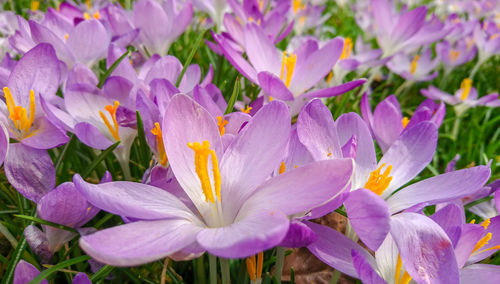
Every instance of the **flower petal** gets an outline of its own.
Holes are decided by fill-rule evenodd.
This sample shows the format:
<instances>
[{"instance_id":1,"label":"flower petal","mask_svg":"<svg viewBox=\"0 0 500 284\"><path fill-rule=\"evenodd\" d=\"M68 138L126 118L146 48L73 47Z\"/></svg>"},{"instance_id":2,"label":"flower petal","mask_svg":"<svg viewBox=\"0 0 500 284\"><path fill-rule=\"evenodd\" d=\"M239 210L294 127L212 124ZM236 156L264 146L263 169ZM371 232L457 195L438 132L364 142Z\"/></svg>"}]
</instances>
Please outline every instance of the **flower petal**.
<instances>
[{"instance_id":1,"label":"flower petal","mask_svg":"<svg viewBox=\"0 0 500 284\"><path fill-rule=\"evenodd\" d=\"M368 263L363 255L356 250L352 250L351 253L353 261L353 264L357 272L359 277L363 283L370 284L383 284L387 283L379 276L372 266Z\"/></svg>"}]
</instances>

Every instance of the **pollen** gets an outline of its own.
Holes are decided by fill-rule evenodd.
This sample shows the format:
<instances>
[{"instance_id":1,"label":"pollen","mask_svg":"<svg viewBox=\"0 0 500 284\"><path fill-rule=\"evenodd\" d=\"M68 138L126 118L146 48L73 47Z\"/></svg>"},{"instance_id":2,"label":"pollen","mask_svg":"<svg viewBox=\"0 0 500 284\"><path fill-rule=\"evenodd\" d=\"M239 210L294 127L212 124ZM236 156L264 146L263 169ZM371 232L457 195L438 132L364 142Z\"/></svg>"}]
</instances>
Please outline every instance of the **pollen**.
<instances>
[{"instance_id":1,"label":"pollen","mask_svg":"<svg viewBox=\"0 0 500 284\"><path fill-rule=\"evenodd\" d=\"M461 97L462 101L465 101L467 98L469 96L472 85L472 80L469 78L465 78L462 82L460 86L460 90L462 91Z\"/></svg>"},{"instance_id":2,"label":"pollen","mask_svg":"<svg viewBox=\"0 0 500 284\"><path fill-rule=\"evenodd\" d=\"M292 5L294 14L297 14L299 11L304 10L306 5L301 2L300 0L293 0L293 4Z\"/></svg>"},{"instance_id":3,"label":"pollen","mask_svg":"<svg viewBox=\"0 0 500 284\"><path fill-rule=\"evenodd\" d=\"M209 157L211 158L213 171L213 178L214 182L215 196L220 204L221 200L221 194L220 196L221 187L221 179L217 157L214 150L210 148L209 141L204 140L201 144L198 142L191 142L186 145L193 150L195 155L194 160L195 166L195 170L197 174L201 184L202 190L205 196L207 202L215 203L214 193L212 189L210 178L208 171L208 161Z\"/></svg>"},{"instance_id":4,"label":"pollen","mask_svg":"<svg viewBox=\"0 0 500 284\"><path fill-rule=\"evenodd\" d=\"M409 117L403 117L402 122L403 128L407 128L406 127L410 121L411 120L407 118Z\"/></svg>"},{"instance_id":5,"label":"pollen","mask_svg":"<svg viewBox=\"0 0 500 284\"><path fill-rule=\"evenodd\" d=\"M348 37L346 37L344 41L344 44L342 53L340 57L340 60L348 59L353 46L352 39Z\"/></svg>"},{"instance_id":6,"label":"pollen","mask_svg":"<svg viewBox=\"0 0 500 284\"><path fill-rule=\"evenodd\" d=\"M285 50L283 53L282 66L281 71L281 75L280 77L287 87L291 86L290 85L294 70L297 58L297 54L290 53L287 57L287 53Z\"/></svg>"},{"instance_id":7,"label":"pollen","mask_svg":"<svg viewBox=\"0 0 500 284\"><path fill-rule=\"evenodd\" d=\"M29 98L29 116L27 111L24 107L16 105L15 101L9 88L5 86L3 89L5 96L8 112L9 110L9 119L11 119L14 124L15 128L21 132L24 139L29 133L34 121L36 108L35 101L35 95L33 90L30 90Z\"/></svg>"},{"instance_id":8,"label":"pollen","mask_svg":"<svg viewBox=\"0 0 500 284\"><path fill-rule=\"evenodd\" d=\"M492 238L492 234L491 233L487 233L485 236L478 241L473 250L472 253L476 252L478 250L488 244L488 243L491 239Z\"/></svg>"},{"instance_id":9,"label":"pollen","mask_svg":"<svg viewBox=\"0 0 500 284\"><path fill-rule=\"evenodd\" d=\"M261 252L256 255L258 256L254 255L245 259L246 267L247 267L247 271L252 282L256 282L262 278L263 258L263 252Z\"/></svg>"},{"instance_id":10,"label":"pollen","mask_svg":"<svg viewBox=\"0 0 500 284\"><path fill-rule=\"evenodd\" d=\"M365 185L365 188L370 190L380 196L388 187L392 179L392 176L389 176L392 169L391 165L387 166L387 167L383 173L381 173L382 168L384 168L386 164L384 163L378 168L370 173L370 176L368 180Z\"/></svg>"},{"instance_id":11,"label":"pollen","mask_svg":"<svg viewBox=\"0 0 500 284\"><path fill-rule=\"evenodd\" d=\"M410 70L411 74L414 74L415 73L418 66L418 62L420 58L420 55L417 54L413 59L410 64Z\"/></svg>"},{"instance_id":12,"label":"pollen","mask_svg":"<svg viewBox=\"0 0 500 284\"><path fill-rule=\"evenodd\" d=\"M116 117L116 112L118 108L120 102L116 101L115 100L114 105L106 105L104 109L108 112L111 117L113 124L112 126L105 114L101 111L99 111L99 114L101 118L105 124L108 129L110 133L116 141L120 141L119 130L119 126Z\"/></svg>"},{"instance_id":13,"label":"pollen","mask_svg":"<svg viewBox=\"0 0 500 284\"><path fill-rule=\"evenodd\" d=\"M164 168L167 164L168 160L166 153L161 130L160 125L157 121L154 128L150 132L155 136L157 144L157 149L159 156L159 162Z\"/></svg>"},{"instance_id":14,"label":"pollen","mask_svg":"<svg viewBox=\"0 0 500 284\"><path fill-rule=\"evenodd\" d=\"M222 118L224 117L221 116L217 116L217 122L220 134L222 137L225 133L225 127L228 123L228 121Z\"/></svg>"}]
</instances>

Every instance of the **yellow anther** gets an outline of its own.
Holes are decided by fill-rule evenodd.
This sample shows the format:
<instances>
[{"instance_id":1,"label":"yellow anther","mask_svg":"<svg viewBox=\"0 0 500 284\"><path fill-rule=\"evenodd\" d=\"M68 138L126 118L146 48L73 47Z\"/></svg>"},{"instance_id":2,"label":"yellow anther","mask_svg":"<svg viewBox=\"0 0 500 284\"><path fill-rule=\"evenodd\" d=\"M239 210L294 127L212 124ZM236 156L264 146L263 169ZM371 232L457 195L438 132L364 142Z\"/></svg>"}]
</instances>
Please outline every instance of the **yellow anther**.
<instances>
[{"instance_id":1,"label":"yellow anther","mask_svg":"<svg viewBox=\"0 0 500 284\"><path fill-rule=\"evenodd\" d=\"M330 153L329 151L327 154L327 157L331 157L332 155L331 151Z\"/></svg>"},{"instance_id":2,"label":"yellow anther","mask_svg":"<svg viewBox=\"0 0 500 284\"><path fill-rule=\"evenodd\" d=\"M30 7L31 11L38 11L40 5L40 1L36 0L32 0L30 4Z\"/></svg>"},{"instance_id":3,"label":"yellow anther","mask_svg":"<svg viewBox=\"0 0 500 284\"><path fill-rule=\"evenodd\" d=\"M65 41L69 38L69 34L65 34L64 37Z\"/></svg>"},{"instance_id":4,"label":"yellow anther","mask_svg":"<svg viewBox=\"0 0 500 284\"><path fill-rule=\"evenodd\" d=\"M157 150L159 154L160 158L160 164L165 167L167 165L168 159L166 154L161 130L160 126L161 125L157 122L156 121L155 126L152 130L151 128L151 133L155 136L157 144Z\"/></svg>"},{"instance_id":5,"label":"yellow anther","mask_svg":"<svg viewBox=\"0 0 500 284\"><path fill-rule=\"evenodd\" d=\"M279 174L281 174L285 172L286 168L285 164L286 163L282 162L279 169Z\"/></svg>"},{"instance_id":6,"label":"yellow anther","mask_svg":"<svg viewBox=\"0 0 500 284\"><path fill-rule=\"evenodd\" d=\"M492 234L491 233L487 233L486 236L485 236L478 241L473 250L472 253L476 252L477 250L481 248L487 244L488 244L489 240L491 240L492 236Z\"/></svg>"},{"instance_id":7,"label":"yellow anther","mask_svg":"<svg viewBox=\"0 0 500 284\"><path fill-rule=\"evenodd\" d=\"M92 14L93 18L98 20L99 18L100 20L100 15L99 11L96 11L93 15Z\"/></svg>"},{"instance_id":8,"label":"yellow anther","mask_svg":"<svg viewBox=\"0 0 500 284\"><path fill-rule=\"evenodd\" d=\"M4 87L3 89L9 114L9 119L11 119L14 124L16 129L22 132L21 138L26 138L29 133L34 121L35 117L36 106L35 101L35 95L33 90L30 90L29 98L29 117L28 112L24 107L16 105L12 94L8 87Z\"/></svg>"},{"instance_id":9,"label":"yellow anther","mask_svg":"<svg viewBox=\"0 0 500 284\"><path fill-rule=\"evenodd\" d=\"M393 177L389 175L392 169L391 165L388 166L385 171L381 175L381 170L386 164L384 163L378 168L370 173L370 176L368 180L365 185L365 188L370 190L380 196L388 187Z\"/></svg>"},{"instance_id":10,"label":"yellow anther","mask_svg":"<svg viewBox=\"0 0 500 284\"><path fill-rule=\"evenodd\" d=\"M486 230L490 224L491 222L489 218L487 219L485 219L480 225Z\"/></svg>"},{"instance_id":11,"label":"yellow anther","mask_svg":"<svg viewBox=\"0 0 500 284\"><path fill-rule=\"evenodd\" d=\"M476 220L474 219L473 219L468 223L473 224L475 224Z\"/></svg>"},{"instance_id":12,"label":"yellow anther","mask_svg":"<svg viewBox=\"0 0 500 284\"><path fill-rule=\"evenodd\" d=\"M220 134L222 137L225 133L225 125L229 124L228 123L228 121L222 118L224 117L220 116L217 116L217 122Z\"/></svg>"},{"instance_id":13,"label":"yellow anther","mask_svg":"<svg viewBox=\"0 0 500 284\"><path fill-rule=\"evenodd\" d=\"M119 130L119 126L116 117L116 112L118 108L120 102L116 101L115 100L114 105L106 105L104 109L108 112L112 119L113 124L112 126L105 114L101 111L99 111L100 116L103 121L111 134L116 141L120 141Z\"/></svg>"},{"instance_id":14,"label":"yellow anther","mask_svg":"<svg viewBox=\"0 0 500 284\"><path fill-rule=\"evenodd\" d=\"M401 274L402 262L400 255L398 253L398 258L396 266L395 279L395 284L408 284L411 280L412 279L408 272L404 271L403 275L400 277Z\"/></svg>"},{"instance_id":15,"label":"yellow anther","mask_svg":"<svg viewBox=\"0 0 500 284\"><path fill-rule=\"evenodd\" d=\"M450 60L452 61L456 61L460 54L461 53L457 50L451 49L449 53Z\"/></svg>"},{"instance_id":16,"label":"yellow anther","mask_svg":"<svg viewBox=\"0 0 500 284\"><path fill-rule=\"evenodd\" d=\"M88 8L88 9L92 9L92 1L90 0L85 0L85 3Z\"/></svg>"},{"instance_id":17,"label":"yellow anther","mask_svg":"<svg viewBox=\"0 0 500 284\"><path fill-rule=\"evenodd\" d=\"M348 37L347 36L344 40L344 44L342 53L339 60L348 59L353 46L352 39Z\"/></svg>"},{"instance_id":18,"label":"yellow anther","mask_svg":"<svg viewBox=\"0 0 500 284\"><path fill-rule=\"evenodd\" d=\"M244 107L246 108L241 109L241 112L248 114L249 114L252 109L252 107L248 106Z\"/></svg>"},{"instance_id":19,"label":"yellow anther","mask_svg":"<svg viewBox=\"0 0 500 284\"><path fill-rule=\"evenodd\" d=\"M413 59L410 64L410 70L411 74L414 74L416 71L418 64L418 60L420 59L420 55L417 54Z\"/></svg>"},{"instance_id":20,"label":"yellow anther","mask_svg":"<svg viewBox=\"0 0 500 284\"><path fill-rule=\"evenodd\" d=\"M202 190L207 200L205 201L215 203L214 192L213 193L208 170L208 159L210 155L212 161L213 175L215 195L220 203L221 197L220 193L221 187L221 179L218 162L215 151L210 149L209 141L204 140L201 144L198 142L191 142L186 145L193 150L195 154L195 169L201 184Z\"/></svg>"},{"instance_id":21,"label":"yellow anther","mask_svg":"<svg viewBox=\"0 0 500 284\"><path fill-rule=\"evenodd\" d=\"M265 3L265 0L257 0L259 6L259 10L262 11Z\"/></svg>"},{"instance_id":22,"label":"yellow anther","mask_svg":"<svg viewBox=\"0 0 500 284\"><path fill-rule=\"evenodd\" d=\"M334 74L333 70L329 72L325 80L327 82L325 83L330 83L333 78Z\"/></svg>"},{"instance_id":23,"label":"yellow anther","mask_svg":"<svg viewBox=\"0 0 500 284\"><path fill-rule=\"evenodd\" d=\"M269 96L269 102L272 102L273 101L273 97L271 96Z\"/></svg>"},{"instance_id":24,"label":"yellow anther","mask_svg":"<svg viewBox=\"0 0 500 284\"><path fill-rule=\"evenodd\" d=\"M297 58L297 54L290 53L287 57L287 53L285 50L283 53L282 66L281 71L281 75L280 77L282 81L284 81L286 86L289 87L291 81L295 66ZM285 75L285 69L286 71L286 78Z\"/></svg>"},{"instance_id":25,"label":"yellow anther","mask_svg":"<svg viewBox=\"0 0 500 284\"><path fill-rule=\"evenodd\" d=\"M261 252L256 255L252 255L252 256L245 259L246 267L247 267L247 271L252 282L256 282L262 278L263 258L263 252Z\"/></svg>"},{"instance_id":26,"label":"yellow anther","mask_svg":"<svg viewBox=\"0 0 500 284\"><path fill-rule=\"evenodd\" d=\"M91 17L89 13L85 12L84 11L83 16L85 20L89 20Z\"/></svg>"},{"instance_id":27,"label":"yellow anther","mask_svg":"<svg viewBox=\"0 0 500 284\"><path fill-rule=\"evenodd\" d=\"M464 102L466 100L470 93L470 92L472 85L472 80L468 78L465 78L462 82L460 86L460 90L462 91L461 98Z\"/></svg>"},{"instance_id":28,"label":"yellow anther","mask_svg":"<svg viewBox=\"0 0 500 284\"><path fill-rule=\"evenodd\" d=\"M468 38L467 40L466 38L467 50L470 50L475 43L474 39L472 38Z\"/></svg>"},{"instance_id":29,"label":"yellow anther","mask_svg":"<svg viewBox=\"0 0 500 284\"><path fill-rule=\"evenodd\" d=\"M402 122L403 128L407 128L406 127L410 121L411 120L407 118L409 117L403 117Z\"/></svg>"},{"instance_id":30,"label":"yellow anther","mask_svg":"<svg viewBox=\"0 0 500 284\"><path fill-rule=\"evenodd\" d=\"M305 18L307 17L303 15L299 17L299 24L303 25L305 22L307 18Z\"/></svg>"},{"instance_id":31,"label":"yellow anther","mask_svg":"<svg viewBox=\"0 0 500 284\"><path fill-rule=\"evenodd\" d=\"M304 10L306 5L304 4L299 0L293 0L293 6L292 4L294 14L298 13L300 10Z\"/></svg>"},{"instance_id":32,"label":"yellow anther","mask_svg":"<svg viewBox=\"0 0 500 284\"><path fill-rule=\"evenodd\" d=\"M490 40L491 40L495 39L499 37L499 34L497 33L493 34L492 34L489 39Z\"/></svg>"}]
</instances>

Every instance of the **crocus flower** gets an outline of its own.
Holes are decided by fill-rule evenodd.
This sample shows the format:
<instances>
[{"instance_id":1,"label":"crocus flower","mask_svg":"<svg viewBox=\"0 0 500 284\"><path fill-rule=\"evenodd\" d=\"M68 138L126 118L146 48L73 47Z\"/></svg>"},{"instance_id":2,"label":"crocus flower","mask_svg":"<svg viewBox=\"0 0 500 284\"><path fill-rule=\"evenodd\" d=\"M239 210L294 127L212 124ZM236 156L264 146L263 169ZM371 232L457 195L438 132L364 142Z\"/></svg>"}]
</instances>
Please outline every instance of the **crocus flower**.
<instances>
[{"instance_id":1,"label":"crocus flower","mask_svg":"<svg viewBox=\"0 0 500 284\"><path fill-rule=\"evenodd\" d=\"M373 142L366 124L355 114L349 114L339 117L338 121L334 122L330 112L320 101L315 100L304 107L297 120L297 128L300 141L304 144L316 161L340 158L348 155L355 158L356 169L349 196L344 204L352 226L357 235L370 249L375 250L379 247L389 231L391 216L409 208L413 209L459 198L475 192L486 183L490 175L490 167L480 166L439 175L410 185L400 189L417 175L431 160L435 152L437 141L437 129L434 123L427 121L423 121L403 132L384 154L377 164Z\"/></svg>"},{"instance_id":2,"label":"crocus flower","mask_svg":"<svg viewBox=\"0 0 500 284\"><path fill-rule=\"evenodd\" d=\"M418 283L459 283L459 274L452 243L444 230L436 223L426 216L414 213L401 213L393 217L390 224L390 233L384 240L382 244L375 252L375 256L359 245L339 232L328 227L312 223L307 224L319 236L317 241L307 247L317 257L330 266L348 275L361 279L363 283L375 283L379 284L386 283L409 283L412 279Z\"/></svg>"},{"instance_id":3,"label":"crocus flower","mask_svg":"<svg viewBox=\"0 0 500 284\"><path fill-rule=\"evenodd\" d=\"M6 154L5 161L5 173L9 181L22 195L31 200L38 201L43 195L55 186L55 173L52 161L46 150L65 144L69 139L65 132L50 122L41 106L41 100L56 100L56 94L60 80L60 64L55 55L54 49L49 44L40 44L25 54L16 65L9 77L7 85L4 89L5 103L0 100L0 121L9 132L4 143L10 138L19 143L12 143L2 151Z\"/></svg>"},{"instance_id":4,"label":"crocus flower","mask_svg":"<svg viewBox=\"0 0 500 284\"><path fill-rule=\"evenodd\" d=\"M498 99L498 94L496 93L489 94L478 99L478 93L476 89L472 85L472 80L469 78L465 78L462 82L459 89L456 91L454 95L449 94L433 86L429 86L429 88L421 90L421 93L428 98L442 101L446 103L454 106L456 111L462 113L470 107L481 106L497 107L500 106L500 99Z\"/></svg>"},{"instance_id":5,"label":"crocus flower","mask_svg":"<svg viewBox=\"0 0 500 284\"><path fill-rule=\"evenodd\" d=\"M415 111L412 117L403 117L400 105L395 95L390 95L377 105L373 113L368 100L368 96L364 94L361 100L360 108L362 116L370 129L372 135L383 152L386 152L393 143L399 138L401 134L422 121L432 121L436 126L440 126L445 115L445 105L442 101L439 105L428 99L420 104Z\"/></svg>"},{"instance_id":6,"label":"crocus flower","mask_svg":"<svg viewBox=\"0 0 500 284\"><path fill-rule=\"evenodd\" d=\"M224 0L194 0L193 3L196 8L208 14L209 16L215 24L216 29L219 30L221 29L223 18L225 13L229 11L229 7L227 5L228 1Z\"/></svg>"},{"instance_id":7,"label":"crocus flower","mask_svg":"<svg viewBox=\"0 0 500 284\"><path fill-rule=\"evenodd\" d=\"M77 174L74 178L75 187L86 196L90 203L103 210L131 218L138 221L101 231L81 238L80 246L96 260L113 265L126 266L142 264L180 252L187 256L198 255L204 251L221 257L232 258L247 257L275 246L284 238L289 226L289 215L309 210L335 197L351 180L352 162L348 159L315 163L290 171L266 181L272 171L280 164L290 131L290 116L285 105L280 102L273 102L263 107L247 124L224 152L220 133L216 122L209 113L185 95L176 95L170 103L163 120L165 148L173 172L196 210L192 211L175 196L161 189L143 184L127 182L116 182L94 185L86 183ZM323 175L328 171L332 175Z\"/></svg>"},{"instance_id":8,"label":"crocus flower","mask_svg":"<svg viewBox=\"0 0 500 284\"><path fill-rule=\"evenodd\" d=\"M492 56L500 53L500 37L499 39L500 32L500 28L493 22L488 21L483 23L483 25L477 25L475 29L473 34L473 38L478 50L478 61L475 67L471 72L472 76L476 72L480 65L488 60Z\"/></svg>"},{"instance_id":9,"label":"crocus flower","mask_svg":"<svg viewBox=\"0 0 500 284\"><path fill-rule=\"evenodd\" d=\"M377 41L384 52L383 57L391 56L403 50L410 52L423 45L429 44L438 40L445 36L449 31L444 28L444 24L434 15L430 21L426 21L427 9L424 5L409 11L403 9L398 13L394 11L393 4L387 0L371 0L371 7L376 27Z\"/></svg>"},{"instance_id":10,"label":"crocus flower","mask_svg":"<svg viewBox=\"0 0 500 284\"><path fill-rule=\"evenodd\" d=\"M473 44L469 44L470 41L466 39L462 39L453 44L448 41L444 41L436 44L436 52L441 62L444 66L445 70L445 76L449 74L452 70L454 68L472 60L476 56L477 48Z\"/></svg>"},{"instance_id":11,"label":"crocus flower","mask_svg":"<svg viewBox=\"0 0 500 284\"><path fill-rule=\"evenodd\" d=\"M16 267L14 274L14 278L13 283L16 284L27 284L37 276L41 273L39 270L31 264L23 260L20 260ZM82 272L80 272L75 275L73 279L72 284L90 284L92 283L86 274ZM48 280L44 280L39 283L48 284Z\"/></svg>"},{"instance_id":12,"label":"crocus flower","mask_svg":"<svg viewBox=\"0 0 500 284\"><path fill-rule=\"evenodd\" d=\"M426 48L422 53L414 55L407 55L403 53L399 53L393 56L390 61L386 64L389 69L393 72L401 76L407 80L412 82L429 81L433 79L439 75L437 71L430 73L435 69L439 62L437 58L432 59L432 52L430 48Z\"/></svg>"},{"instance_id":13,"label":"crocus flower","mask_svg":"<svg viewBox=\"0 0 500 284\"><path fill-rule=\"evenodd\" d=\"M325 89L311 90L314 86L328 74L341 55L344 45L341 39L333 39L320 48L316 41L308 40L292 53L282 52L278 50L270 40L254 22L246 25L244 32L245 42L245 49L249 62L244 59L238 52L234 50L224 37L215 34L214 37L228 59L238 71L254 83L258 84L267 95L288 102L290 106L292 114L296 114L309 99L317 97L327 97L339 95L355 88L364 83L365 79L359 79L337 86Z\"/></svg>"}]
</instances>

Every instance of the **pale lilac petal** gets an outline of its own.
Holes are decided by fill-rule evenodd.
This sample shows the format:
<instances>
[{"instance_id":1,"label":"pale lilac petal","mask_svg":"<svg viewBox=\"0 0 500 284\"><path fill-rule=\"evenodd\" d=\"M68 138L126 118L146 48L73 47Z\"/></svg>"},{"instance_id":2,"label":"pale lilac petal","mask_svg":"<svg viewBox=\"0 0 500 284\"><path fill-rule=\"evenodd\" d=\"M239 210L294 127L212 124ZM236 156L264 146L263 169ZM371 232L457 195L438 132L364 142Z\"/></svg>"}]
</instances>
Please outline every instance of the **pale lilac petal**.
<instances>
[{"instance_id":1,"label":"pale lilac petal","mask_svg":"<svg viewBox=\"0 0 500 284\"><path fill-rule=\"evenodd\" d=\"M395 213L415 205L422 203L429 205L450 201L464 197L475 192L483 186L489 180L491 169L486 166L476 166L478 167L469 168L443 174L430 178L424 180L406 187L397 192L387 200L391 213Z\"/></svg>"},{"instance_id":2,"label":"pale lilac petal","mask_svg":"<svg viewBox=\"0 0 500 284\"><path fill-rule=\"evenodd\" d=\"M46 236L39 228L34 225L28 225L24 230L23 234L31 249L38 257L42 263L51 263L52 257L52 253L49 249L49 242Z\"/></svg>"},{"instance_id":3,"label":"pale lilac petal","mask_svg":"<svg viewBox=\"0 0 500 284\"><path fill-rule=\"evenodd\" d=\"M403 213L392 217L391 226L391 234L398 247L402 261L406 270L410 275L414 281L421 283L459 283L459 277L458 268L452 244L445 232L439 226L426 216L414 213Z\"/></svg>"},{"instance_id":4,"label":"pale lilac petal","mask_svg":"<svg viewBox=\"0 0 500 284\"><path fill-rule=\"evenodd\" d=\"M317 240L316 234L306 225L303 222L291 220L289 228L285 237L279 246L283 247L292 248L298 248L307 246L311 244Z\"/></svg>"},{"instance_id":5,"label":"pale lilac petal","mask_svg":"<svg viewBox=\"0 0 500 284\"><path fill-rule=\"evenodd\" d=\"M213 37L219 45L227 60L242 74L254 83L258 82L257 76L257 72L251 64L242 57L242 55L231 46L226 38L220 35L216 35L216 34L212 32Z\"/></svg>"},{"instance_id":6,"label":"pale lilac petal","mask_svg":"<svg viewBox=\"0 0 500 284\"><path fill-rule=\"evenodd\" d=\"M66 44L55 34L46 27L42 25L30 20L29 25L31 32L32 37L34 42L39 43L46 43L51 45L55 51L57 57L69 66L73 66L75 62L75 58L74 56Z\"/></svg>"},{"instance_id":7,"label":"pale lilac petal","mask_svg":"<svg viewBox=\"0 0 500 284\"><path fill-rule=\"evenodd\" d=\"M171 24L172 18L167 16L160 3L150 0L142 0L134 3L133 12L133 20L136 28L140 29L139 39L146 47L151 54L157 54L164 55L167 51L166 38L167 40L172 26Z\"/></svg>"},{"instance_id":8,"label":"pale lilac petal","mask_svg":"<svg viewBox=\"0 0 500 284\"><path fill-rule=\"evenodd\" d=\"M98 20L90 19L81 22L70 32L66 43L74 55L77 61L89 66L90 66L98 60L106 55L110 41L110 39L104 26Z\"/></svg>"},{"instance_id":9,"label":"pale lilac petal","mask_svg":"<svg viewBox=\"0 0 500 284\"><path fill-rule=\"evenodd\" d=\"M366 79L358 79L340 85L328 88L316 90L311 91L304 94L303 96L307 98L325 98L340 95L345 93L358 87L366 82Z\"/></svg>"},{"instance_id":10,"label":"pale lilac petal","mask_svg":"<svg viewBox=\"0 0 500 284\"><path fill-rule=\"evenodd\" d=\"M191 64L191 65L187 67L182 79L179 85L179 90L183 93L188 93L194 89L195 85L199 83L201 78L201 71L199 66L195 64Z\"/></svg>"},{"instance_id":11,"label":"pale lilac petal","mask_svg":"<svg viewBox=\"0 0 500 284\"><path fill-rule=\"evenodd\" d=\"M301 111L297 120L297 133L300 140L309 151L315 160L322 160L342 157L342 153L336 128L330 110L318 99L316 99L307 104Z\"/></svg>"},{"instance_id":12,"label":"pale lilac petal","mask_svg":"<svg viewBox=\"0 0 500 284\"><path fill-rule=\"evenodd\" d=\"M249 59L249 60L257 72L267 71L276 76L280 74L281 63L281 57L278 51L272 42L263 32L259 26L254 23L250 23L245 26L244 35L244 42L245 50Z\"/></svg>"},{"instance_id":13,"label":"pale lilac petal","mask_svg":"<svg viewBox=\"0 0 500 284\"><path fill-rule=\"evenodd\" d=\"M25 146L19 143L10 144L8 153L6 157L4 166L5 174L10 184L20 192L26 198L35 202L39 201L41 197L54 188L55 184L55 171L54 166L50 157L46 150L40 150Z\"/></svg>"},{"instance_id":14,"label":"pale lilac petal","mask_svg":"<svg viewBox=\"0 0 500 284\"><path fill-rule=\"evenodd\" d=\"M188 97L180 94L173 97L166 111L163 122L162 127L166 153L173 171L180 184L199 210L203 212L202 208L207 208L208 204L205 199L197 173L196 175L195 166L194 151L188 147L188 143L208 141L210 145L210 149L213 149L220 161L222 154L222 144L219 131L215 119L201 106Z\"/></svg>"},{"instance_id":15,"label":"pale lilac petal","mask_svg":"<svg viewBox=\"0 0 500 284\"><path fill-rule=\"evenodd\" d=\"M13 283L16 284L26 284L40 274L40 271L35 267L31 264L27 262L24 260L20 260L15 269ZM48 280L44 280L39 283L48 284Z\"/></svg>"},{"instance_id":16,"label":"pale lilac petal","mask_svg":"<svg viewBox=\"0 0 500 284\"><path fill-rule=\"evenodd\" d=\"M155 62L147 74L144 80L148 84L154 79L166 79L172 83L175 83L177 79L180 74L183 67L179 60L173 56L165 56Z\"/></svg>"},{"instance_id":17,"label":"pale lilac petal","mask_svg":"<svg viewBox=\"0 0 500 284\"><path fill-rule=\"evenodd\" d=\"M455 254L458 266L461 268L464 266L469 259L475 246L480 239L486 235L485 231L483 227L479 225L475 224L464 224L462 228L460 238L457 243L455 247Z\"/></svg>"},{"instance_id":18,"label":"pale lilac petal","mask_svg":"<svg viewBox=\"0 0 500 284\"><path fill-rule=\"evenodd\" d=\"M4 161L8 151L9 147L9 133L1 121L0 123L0 166L2 165Z\"/></svg>"},{"instance_id":19,"label":"pale lilac petal","mask_svg":"<svg viewBox=\"0 0 500 284\"><path fill-rule=\"evenodd\" d=\"M138 219L156 220L157 219L177 217L181 218L190 219L196 218L193 214L178 198L166 191L156 187L139 183L127 182L111 182L94 185L86 182L78 175L74 175L73 179L76 189L86 197L88 202L101 209L109 212L115 214Z\"/></svg>"},{"instance_id":20,"label":"pale lilac petal","mask_svg":"<svg viewBox=\"0 0 500 284\"><path fill-rule=\"evenodd\" d=\"M500 282L500 266L496 265L488 264L474 264L464 268L460 270L460 283L472 283L491 284L495 284Z\"/></svg>"},{"instance_id":21,"label":"pale lilac petal","mask_svg":"<svg viewBox=\"0 0 500 284\"><path fill-rule=\"evenodd\" d=\"M94 259L105 264L116 266L133 266L143 264L164 258L185 247L194 241L198 232L204 228L184 219L163 219L165 220L145 221L139 221L103 230L90 235L84 236L80 239L80 245L83 250Z\"/></svg>"},{"instance_id":22,"label":"pale lilac petal","mask_svg":"<svg viewBox=\"0 0 500 284\"><path fill-rule=\"evenodd\" d=\"M82 122L75 125L74 132L78 139L87 145L93 148L103 150L109 148L113 143L96 128L96 127L89 123L85 122Z\"/></svg>"},{"instance_id":23,"label":"pale lilac petal","mask_svg":"<svg viewBox=\"0 0 500 284\"><path fill-rule=\"evenodd\" d=\"M368 284L383 284L387 283L381 278L370 264L361 253L356 250L352 250L351 254L353 261L353 265L358 273L358 277L362 280L363 283Z\"/></svg>"},{"instance_id":24,"label":"pale lilac petal","mask_svg":"<svg viewBox=\"0 0 500 284\"><path fill-rule=\"evenodd\" d=\"M42 118L37 121L35 125L36 129L33 130L32 134L28 137L21 140L20 142L25 145L37 149L49 149L57 147L67 143L69 140L69 138L64 131L53 125L47 118Z\"/></svg>"},{"instance_id":25,"label":"pale lilac petal","mask_svg":"<svg viewBox=\"0 0 500 284\"><path fill-rule=\"evenodd\" d=\"M430 218L439 225L440 225L447 234L451 241L454 246L456 245L460 236L461 232L462 224L465 223L465 219L464 210L457 205L452 203L443 208L439 210L434 214Z\"/></svg>"},{"instance_id":26,"label":"pale lilac petal","mask_svg":"<svg viewBox=\"0 0 500 284\"><path fill-rule=\"evenodd\" d=\"M73 279L72 284L92 284L92 283L89 278L85 273L81 272L78 272Z\"/></svg>"},{"instance_id":27,"label":"pale lilac petal","mask_svg":"<svg viewBox=\"0 0 500 284\"><path fill-rule=\"evenodd\" d=\"M258 77L259 85L266 94L274 98L287 101L289 100L293 100L294 96L286 86L281 79L269 72L259 72Z\"/></svg>"},{"instance_id":28,"label":"pale lilac petal","mask_svg":"<svg viewBox=\"0 0 500 284\"><path fill-rule=\"evenodd\" d=\"M412 179L426 167L434 155L437 143L438 132L436 126L430 122L422 122L406 131L394 142L380 160L378 165L386 164L387 166L391 165L392 169L391 173L392 179L388 187L381 196L385 199L394 191Z\"/></svg>"},{"instance_id":29,"label":"pale lilac petal","mask_svg":"<svg viewBox=\"0 0 500 284\"><path fill-rule=\"evenodd\" d=\"M328 227L310 222L305 223L317 234L318 240L307 247L311 253L328 265L352 277L359 277L352 262L351 250L355 250L361 253L369 263L375 266L375 259L362 247L348 238L343 234L335 230Z\"/></svg>"},{"instance_id":30,"label":"pale lilac petal","mask_svg":"<svg viewBox=\"0 0 500 284\"><path fill-rule=\"evenodd\" d=\"M413 36L421 29L424 24L427 11L427 9L424 5L419 7L400 15L398 21L395 25L393 31L392 29L391 38L396 42L403 42L407 40ZM374 13L377 14L377 12Z\"/></svg>"},{"instance_id":31,"label":"pale lilac petal","mask_svg":"<svg viewBox=\"0 0 500 284\"><path fill-rule=\"evenodd\" d=\"M379 145L383 152L386 152L395 140L398 139L403 129L402 120L401 110L391 103L385 100L378 104L374 111L372 128L376 139Z\"/></svg>"},{"instance_id":32,"label":"pale lilac petal","mask_svg":"<svg viewBox=\"0 0 500 284\"><path fill-rule=\"evenodd\" d=\"M344 203L349 220L355 232L367 247L374 251L376 251L385 239L390 229L390 214L389 209L385 201L376 194L366 189L361 189L350 192L349 196Z\"/></svg>"}]
</instances>

